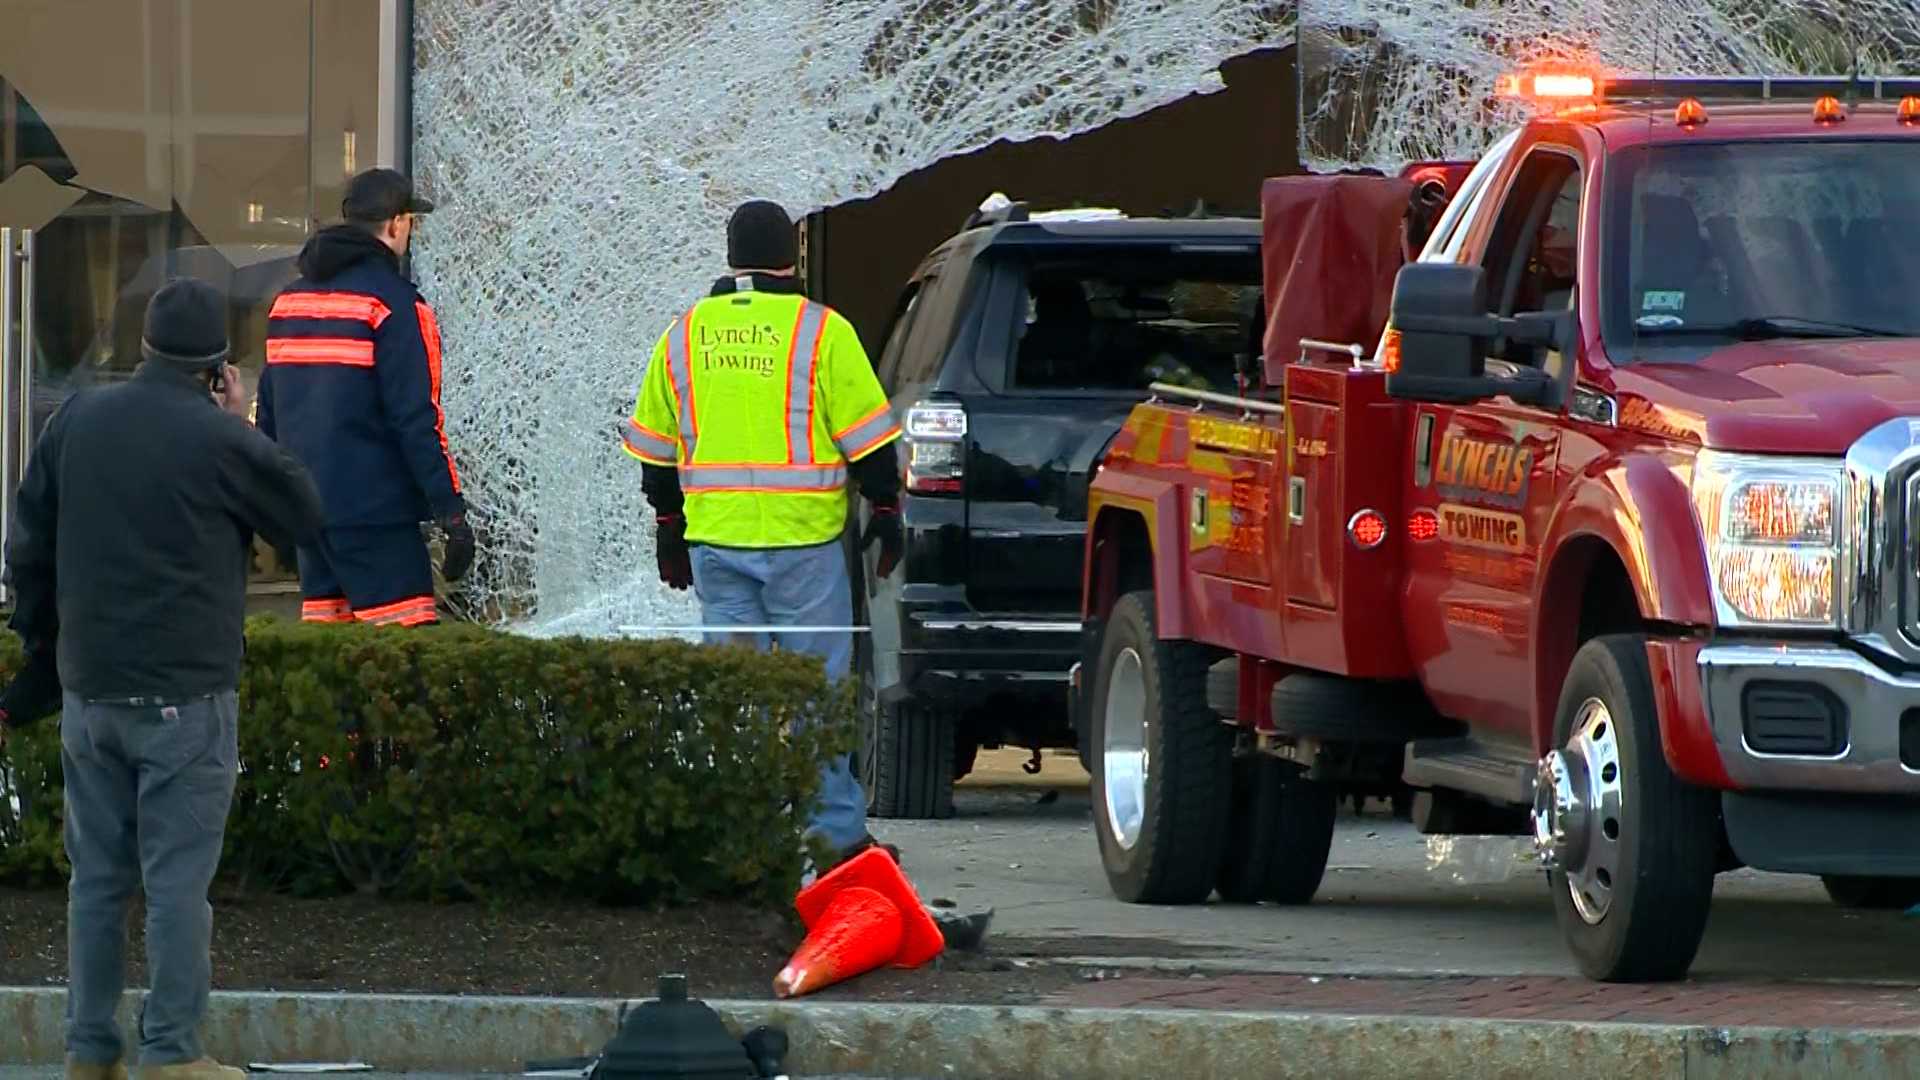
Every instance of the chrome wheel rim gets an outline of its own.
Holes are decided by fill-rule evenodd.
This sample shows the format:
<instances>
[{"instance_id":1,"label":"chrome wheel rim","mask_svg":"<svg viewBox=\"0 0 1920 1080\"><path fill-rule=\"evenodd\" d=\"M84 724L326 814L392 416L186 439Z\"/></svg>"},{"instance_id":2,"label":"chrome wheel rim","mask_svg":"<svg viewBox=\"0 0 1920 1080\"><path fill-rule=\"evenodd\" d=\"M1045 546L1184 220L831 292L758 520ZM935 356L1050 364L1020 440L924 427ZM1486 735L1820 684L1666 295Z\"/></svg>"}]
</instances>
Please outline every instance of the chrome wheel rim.
<instances>
[{"instance_id":1,"label":"chrome wheel rim","mask_svg":"<svg viewBox=\"0 0 1920 1080\"><path fill-rule=\"evenodd\" d=\"M1150 763L1146 740L1148 724L1142 659L1136 650L1128 646L1115 657L1107 688L1102 755L1102 787L1110 832L1121 849L1130 851L1138 842L1144 818L1145 795Z\"/></svg>"},{"instance_id":2,"label":"chrome wheel rim","mask_svg":"<svg viewBox=\"0 0 1920 1080\"><path fill-rule=\"evenodd\" d=\"M1611 909L1621 859L1624 777L1616 725L1605 703L1594 697L1582 702L1566 745L1543 758L1536 784L1533 817L1534 844L1544 866L1561 874L1576 912L1590 926L1602 922Z\"/></svg>"}]
</instances>

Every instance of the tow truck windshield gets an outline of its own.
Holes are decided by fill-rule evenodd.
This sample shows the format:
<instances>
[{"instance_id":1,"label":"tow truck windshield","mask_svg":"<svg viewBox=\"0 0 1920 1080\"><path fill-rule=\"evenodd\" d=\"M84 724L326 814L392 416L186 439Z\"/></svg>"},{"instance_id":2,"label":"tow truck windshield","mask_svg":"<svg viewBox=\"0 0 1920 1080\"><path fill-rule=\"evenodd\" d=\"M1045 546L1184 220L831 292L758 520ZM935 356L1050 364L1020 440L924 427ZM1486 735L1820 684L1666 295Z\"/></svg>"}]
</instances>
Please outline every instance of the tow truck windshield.
<instances>
[{"instance_id":1,"label":"tow truck windshield","mask_svg":"<svg viewBox=\"0 0 1920 1080\"><path fill-rule=\"evenodd\" d=\"M1615 359L1684 362L1727 343L1770 339L1920 336L1920 305L1913 303L1912 283L1920 278L1920 193L1912 179L1920 173L1920 141L1863 140L1856 142L1753 142L1651 146L1625 149L1613 160L1606 258L1610 273L1603 332Z\"/></svg>"}]
</instances>

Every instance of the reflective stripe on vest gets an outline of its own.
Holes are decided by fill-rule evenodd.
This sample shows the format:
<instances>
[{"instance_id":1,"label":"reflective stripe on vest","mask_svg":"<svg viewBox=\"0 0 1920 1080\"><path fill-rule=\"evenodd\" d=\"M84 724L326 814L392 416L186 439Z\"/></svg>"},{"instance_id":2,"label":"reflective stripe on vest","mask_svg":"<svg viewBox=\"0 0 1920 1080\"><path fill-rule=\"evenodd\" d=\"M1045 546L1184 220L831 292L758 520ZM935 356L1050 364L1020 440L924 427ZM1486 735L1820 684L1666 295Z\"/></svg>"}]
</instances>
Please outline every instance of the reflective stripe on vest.
<instances>
[{"instance_id":1,"label":"reflective stripe on vest","mask_svg":"<svg viewBox=\"0 0 1920 1080\"><path fill-rule=\"evenodd\" d=\"M846 469L843 465L794 467L742 465L699 465L689 466L682 464L680 471L683 490L687 492L831 492L843 488L847 481Z\"/></svg>"},{"instance_id":2,"label":"reflective stripe on vest","mask_svg":"<svg viewBox=\"0 0 1920 1080\"><path fill-rule=\"evenodd\" d=\"M803 300L797 317L788 360L787 417L788 464L812 463L816 461L812 437L814 416L815 388L819 353L825 324L826 308Z\"/></svg>"},{"instance_id":3,"label":"reflective stripe on vest","mask_svg":"<svg viewBox=\"0 0 1920 1080\"><path fill-rule=\"evenodd\" d=\"M669 333L667 359L674 392L682 445L680 461L683 465L693 460L697 442L698 429L691 377L690 346L692 315L690 310Z\"/></svg>"},{"instance_id":4,"label":"reflective stripe on vest","mask_svg":"<svg viewBox=\"0 0 1920 1080\"><path fill-rule=\"evenodd\" d=\"M843 455L850 460L858 460L898 430L893 417L890 405L884 404L873 413L834 436L834 440Z\"/></svg>"},{"instance_id":5,"label":"reflective stripe on vest","mask_svg":"<svg viewBox=\"0 0 1920 1080\"><path fill-rule=\"evenodd\" d=\"M629 418L623 427L622 435L625 445L637 455L665 462L674 461L676 444L671 439L653 432Z\"/></svg>"}]
</instances>

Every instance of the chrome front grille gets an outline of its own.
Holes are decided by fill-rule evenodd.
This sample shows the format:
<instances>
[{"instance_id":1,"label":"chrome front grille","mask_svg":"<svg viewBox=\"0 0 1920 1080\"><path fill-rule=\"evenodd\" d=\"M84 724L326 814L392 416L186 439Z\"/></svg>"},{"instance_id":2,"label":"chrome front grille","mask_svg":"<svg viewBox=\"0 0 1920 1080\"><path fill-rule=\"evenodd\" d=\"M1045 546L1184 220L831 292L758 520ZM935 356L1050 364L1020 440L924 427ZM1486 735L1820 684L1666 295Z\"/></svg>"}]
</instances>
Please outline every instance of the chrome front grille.
<instances>
[{"instance_id":1,"label":"chrome front grille","mask_svg":"<svg viewBox=\"0 0 1920 1080\"><path fill-rule=\"evenodd\" d=\"M1904 657L1911 659L1920 655L1920 549L1916 549L1916 540L1920 540L1920 462L1907 461L1889 479L1889 490L1898 492L1898 499L1886 507L1888 557L1886 570L1889 582L1898 581L1899 588L1887 590L1896 595L1892 614L1907 649Z\"/></svg>"},{"instance_id":2,"label":"chrome front grille","mask_svg":"<svg viewBox=\"0 0 1920 1080\"><path fill-rule=\"evenodd\" d=\"M1920 418L1903 418L1881 424L1864 435L1847 451L1848 504L1842 558L1842 598L1846 631L1861 644L1895 661L1920 664L1920 521Z\"/></svg>"}]
</instances>

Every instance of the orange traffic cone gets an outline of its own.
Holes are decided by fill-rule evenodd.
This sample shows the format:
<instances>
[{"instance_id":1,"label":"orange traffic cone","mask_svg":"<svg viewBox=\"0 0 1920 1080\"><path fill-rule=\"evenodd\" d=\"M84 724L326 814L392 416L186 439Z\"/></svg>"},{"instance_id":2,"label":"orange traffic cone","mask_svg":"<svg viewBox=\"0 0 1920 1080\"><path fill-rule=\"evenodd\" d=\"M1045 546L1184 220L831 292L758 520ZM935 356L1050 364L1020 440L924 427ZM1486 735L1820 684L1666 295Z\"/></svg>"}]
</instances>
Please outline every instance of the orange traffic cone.
<instances>
[{"instance_id":1,"label":"orange traffic cone","mask_svg":"<svg viewBox=\"0 0 1920 1080\"><path fill-rule=\"evenodd\" d=\"M922 906L914 889L892 858L879 848L869 848L815 881L796 896L795 906L809 934L774 981L775 996L786 999L808 993L883 966L917 968L940 954L946 946L941 931Z\"/></svg>"}]
</instances>

